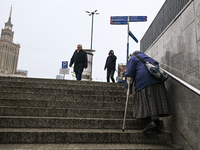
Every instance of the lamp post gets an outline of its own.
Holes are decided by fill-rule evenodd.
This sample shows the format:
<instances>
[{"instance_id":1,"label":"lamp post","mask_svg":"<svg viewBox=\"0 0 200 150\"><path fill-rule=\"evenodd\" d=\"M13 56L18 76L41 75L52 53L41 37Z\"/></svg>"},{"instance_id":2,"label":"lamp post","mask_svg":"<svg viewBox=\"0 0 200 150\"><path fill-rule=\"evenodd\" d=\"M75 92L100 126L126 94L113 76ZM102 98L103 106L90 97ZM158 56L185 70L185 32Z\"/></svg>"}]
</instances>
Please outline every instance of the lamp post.
<instances>
[{"instance_id":1,"label":"lamp post","mask_svg":"<svg viewBox=\"0 0 200 150\"><path fill-rule=\"evenodd\" d=\"M98 14L96 9L94 12L85 11L87 12L85 13L89 13L89 16L92 16L92 21L91 34L91 45L90 49L92 50L92 46L93 36L93 22L95 13L97 16L99 13Z\"/></svg>"}]
</instances>

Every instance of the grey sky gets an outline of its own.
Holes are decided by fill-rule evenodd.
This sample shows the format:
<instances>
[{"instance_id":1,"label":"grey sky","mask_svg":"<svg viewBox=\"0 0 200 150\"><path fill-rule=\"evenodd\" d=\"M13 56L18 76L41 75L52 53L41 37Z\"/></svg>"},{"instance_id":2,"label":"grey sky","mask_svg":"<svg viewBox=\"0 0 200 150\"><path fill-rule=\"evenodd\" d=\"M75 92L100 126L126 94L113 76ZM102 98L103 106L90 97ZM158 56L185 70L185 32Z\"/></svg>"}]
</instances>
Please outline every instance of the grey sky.
<instances>
[{"instance_id":1,"label":"grey sky","mask_svg":"<svg viewBox=\"0 0 200 150\"><path fill-rule=\"evenodd\" d=\"M93 64L93 78L96 79L105 81L106 77L106 73L104 70L104 66L106 58L110 49L114 50L117 57L117 64L126 62L127 25L110 25L110 16L148 16L148 21L139 23L130 23L130 29L137 38L140 41L146 31L158 12L165 1L166 0L0 0L0 27L4 29L4 23L7 22L11 5L13 5L12 18L11 22L13 23L14 39L14 43L20 43L21 47L18 65L18 69L28 70L28 77L51 78L55 78L58 73L61 66L61 61L66 60L70 61L71 56L79 43L83 45L83 48L90 48L91 26L91 19L85 11L93 11L97 9L100 14L94 17L94 25L93 48L97 51L94 53ZM130 38L130 53L140 48L140 43L136 43ZM66 79L72 79L72 75L67 75Z\"/></svg>"}]
</instances>

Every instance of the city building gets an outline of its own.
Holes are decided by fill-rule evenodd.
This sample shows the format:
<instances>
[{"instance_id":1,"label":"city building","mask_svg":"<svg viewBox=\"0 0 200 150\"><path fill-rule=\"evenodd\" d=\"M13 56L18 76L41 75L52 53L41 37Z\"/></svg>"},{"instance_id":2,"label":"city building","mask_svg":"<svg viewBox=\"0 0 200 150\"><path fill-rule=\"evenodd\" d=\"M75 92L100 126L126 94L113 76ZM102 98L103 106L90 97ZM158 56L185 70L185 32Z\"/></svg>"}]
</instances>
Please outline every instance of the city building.
<instances>
[{"instance_id":1,"label":"city building","mask_svg":"<svg viewBox=\"0 0 200 150\"><path fill-rule=\"evenodd\" d=\"M12 7L11 6L10 14L8 20L5 24L4 30L3 28L1 32L0 45L0 76L3 76L11 74L15 74L17 69L18 60L19 56L20 45L18 44L13 43L13 39L14 33L12 30L13 24L11 22Z\"/></svg>"},{"instance_id":2,"label":"city building","mask_svg":"<svg viewBox=\"0 0 200 150\"><path fill-rule=\"evenodd\" d=\"M27 77L28 73L28 71L26 70L20 70L18 69L15 74L15 75Z\"/></svg>"}]
</instances>

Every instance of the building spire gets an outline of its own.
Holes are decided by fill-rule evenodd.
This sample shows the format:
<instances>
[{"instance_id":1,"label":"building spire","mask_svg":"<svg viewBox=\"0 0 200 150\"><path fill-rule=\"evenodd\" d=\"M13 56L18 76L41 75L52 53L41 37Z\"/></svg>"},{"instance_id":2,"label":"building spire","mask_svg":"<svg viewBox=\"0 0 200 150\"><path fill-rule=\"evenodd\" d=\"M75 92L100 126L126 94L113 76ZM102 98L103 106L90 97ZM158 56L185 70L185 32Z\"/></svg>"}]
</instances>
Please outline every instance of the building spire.
<instances>
[{"instance_id":1,"label":"building spire","mask_svg":"<svg viewBox=\"0 0 200 150\"><path fill-rule=\"evenodd\" d=\"M12 4L11 6L10 13L8 22L11 22L11 18L12 10Z\"/></svg>"}]
</instances>

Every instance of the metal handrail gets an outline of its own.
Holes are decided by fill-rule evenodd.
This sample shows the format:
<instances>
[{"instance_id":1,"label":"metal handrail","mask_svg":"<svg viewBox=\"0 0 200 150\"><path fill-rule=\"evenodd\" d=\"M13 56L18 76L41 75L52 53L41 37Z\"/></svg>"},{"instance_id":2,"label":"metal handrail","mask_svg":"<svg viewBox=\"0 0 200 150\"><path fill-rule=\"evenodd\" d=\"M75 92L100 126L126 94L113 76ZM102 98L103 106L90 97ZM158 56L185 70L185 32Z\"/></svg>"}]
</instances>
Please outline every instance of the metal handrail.
<instances>
[{"instance_id":1,"label":"metal handrail","mask_svg":"<svg viewBox=\"0 0 200 150\"><path fill-rule=\"evenodd\" d=\"M162 70L166 72L170 77L178 82L183 85L190 90L199 96L200 96L200 90L199 90L193 86L187 83L174 75L164 69L160 67L161 69Z\"/></svg>"}]
</instances>

